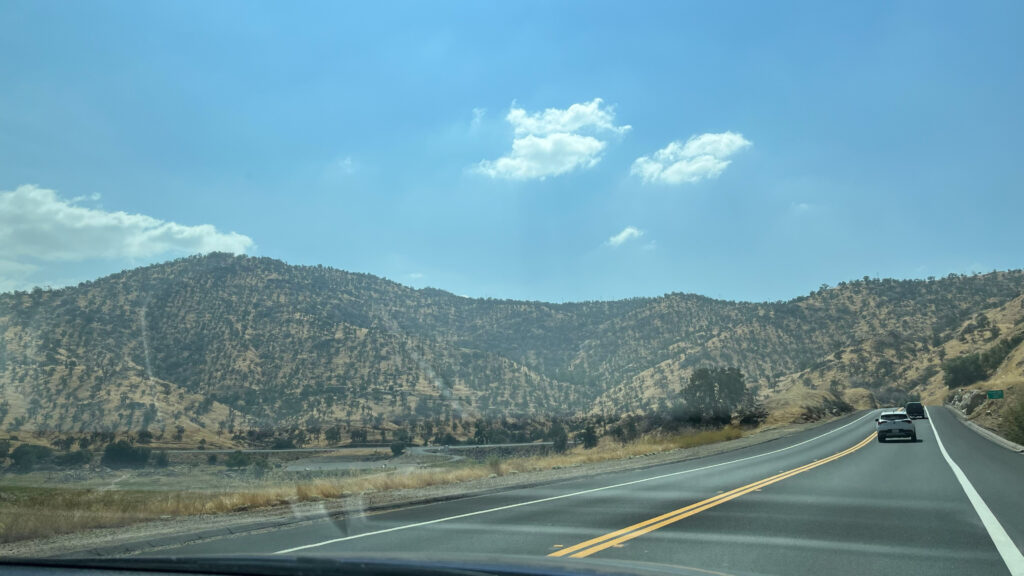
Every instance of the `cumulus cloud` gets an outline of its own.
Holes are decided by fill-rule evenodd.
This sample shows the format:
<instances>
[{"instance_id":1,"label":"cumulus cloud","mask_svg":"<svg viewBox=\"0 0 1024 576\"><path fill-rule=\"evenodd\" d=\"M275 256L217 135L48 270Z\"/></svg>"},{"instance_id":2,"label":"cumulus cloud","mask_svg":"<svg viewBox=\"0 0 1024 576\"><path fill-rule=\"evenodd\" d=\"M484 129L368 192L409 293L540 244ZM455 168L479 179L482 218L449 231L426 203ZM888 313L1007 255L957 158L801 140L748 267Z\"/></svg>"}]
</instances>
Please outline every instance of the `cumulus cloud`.
<instances>
[{"instance_id":1,"label":"cumulus cloud","mask_svg":"<svg viewBox=\"0 0 1024 576\"><path fill-rule=\"evenodd\" d=\"M632 167L631 173L640 176L645 183L656 182L670 184L692 183L705 179L718 177L731 163L729 157L753 144L740 134L731 132L709 133L693 136L685 142L674 141L652 155L637 158Z\"/></svg>"},{"instance_id":2,"label":"cumulus cloud","mask_svg":"<svg viewBox=\"0 0 1024 576\"><path fill-rule=\"evenodd\" d=\"M250 237L232 232L224 234L211 225L189 226L160 220L146 215L107 211L79 205L79 199L67 200L60 197L55 191L31 186L22 186L13 191L0 191L0 259L8 270L15 268L25 271L32 265L23 262L25 258L46 261L82 261L92 259L125 259L144 258L176 253L203 253L218 251L242 254L254 247Z\"/></svg>"},{"instance_id":3,"label":"cumulus cloud","mask_svg":"<svg viewBox=\"0 0 1024 576\"><path fill-rule=\"evenodd\" d=\"M607 241L607 244L612 247L618 247L630 240L642 237L644 232L632 226L628 226L616 235L610 237ZM652 241L651 246L655 245Z\"/></svg>"},{"instance_id":4,"label":"cumulus cloud","mask_svg":"<svg viewBox=\"0 0 1024 576\"><path fill-rule=\"evenodd\" d=\"M511 153L495 160L483 160L474 168L478 173L491 177L517 180L538 179L564 174L574 170L591 168L599 163L607 142L597 137L609 133L621 135L632 129L629 125L615 126L614 108L603 105L603 99L596 98L589 102L572 104L568 109L551 108L531 114L513 104L505 119L513 126L514 134Z\"/></svg>"}]
</instances>

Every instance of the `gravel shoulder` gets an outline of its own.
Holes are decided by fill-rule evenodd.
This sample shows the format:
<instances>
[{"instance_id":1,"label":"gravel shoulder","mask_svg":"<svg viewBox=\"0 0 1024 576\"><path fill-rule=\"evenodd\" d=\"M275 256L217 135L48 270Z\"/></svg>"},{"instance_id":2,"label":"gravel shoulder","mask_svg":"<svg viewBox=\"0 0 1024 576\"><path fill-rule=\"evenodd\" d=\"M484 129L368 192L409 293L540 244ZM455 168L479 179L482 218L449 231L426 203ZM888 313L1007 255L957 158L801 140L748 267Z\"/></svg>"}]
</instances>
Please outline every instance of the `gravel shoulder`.
<instances>
[{"instance_id":1,"label":"gravel shoulder","mask_svg":"<svg viewBox=\"0 0 1024 576\"><path fill-rule=\"evenodd\" d=\"M582 477L648 467L700 458L768 442L820 426L836 419L832 418L811 423L793 424L756 432L736 440L624 459L486 478L465 482L412 489L364 493L333 500L295 503L290 505L224 514L178 517L136 524L129 527L97 529L46 538L0 544L0 557L109 557L137 555L167 547L315 521L327 517L357 516L402 507L473 496L511 489L557 482Z\"/></svg>"}]
</instances>

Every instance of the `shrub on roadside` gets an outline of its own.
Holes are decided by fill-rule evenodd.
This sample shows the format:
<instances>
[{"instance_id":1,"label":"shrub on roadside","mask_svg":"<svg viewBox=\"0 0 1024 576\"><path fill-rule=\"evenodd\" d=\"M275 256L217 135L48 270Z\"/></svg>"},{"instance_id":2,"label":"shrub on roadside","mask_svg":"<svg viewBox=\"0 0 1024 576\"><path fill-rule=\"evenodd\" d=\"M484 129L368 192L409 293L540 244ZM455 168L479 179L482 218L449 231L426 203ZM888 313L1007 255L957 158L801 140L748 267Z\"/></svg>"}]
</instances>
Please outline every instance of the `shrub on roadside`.
<instances>
[{"instance_id":1,"label":"shrub on roadside","mask_svg":"<svg viewBox=\"0 0 1024 576\"><path fill-rule=\"evenodd\" d=\"M159 468L164 468L168 467L169 463L169 457L166 451L161 450L155 454L154 459L154 465Z\"/></svg>"},{"instance_id":2,"label":"shrub on roadside","mask_svg":"<svg viewBox=\"0 0 1024 576\"><path fill-rule=\"evenodd\" d=\"M235 451L227 456L225 460L225 465L229 468L235 468L233 469L243 468L249 465L252 460L249 455L240 451Z\"/></svg>"},{"instance_id":3,"label":"shrub on roadside","mask_svg":"<svg viewBox=\"0 0 1024 576\"><path fill-rule=\"evenodd\" d=\"M81 449L56 456L54 460L57 465L63 467L69 467L85 465L90 463L92 459L92 454L89 450Z\"/></svg>"},{"instance_id":4,"label":"shrub on roadside","mask_svg":"<svg viewBox=\"0 0 1024 576\"><path fill-rule=\"evenodd\" d=\"M151 453L151 449L144 447L137 447L125 439L106 445L101 461L103 465L113 468L126 467L140 467L145 465L149 460Z\"/></svg>"},{"instance_id":5,"label":"shrub on roadside","mask_svg":"<svg viewBox=\"0 0 1024 576\"><path fill-rule=\"evenodd\" d=\"M52 451L49 447L29 444L21 444L10 453L15 469L25 472L29 471L36 465L50 459L52 455Z\"/></svg>"},{"instance_id":6,"label":"shrub on roadside","mask_svg":"<svg viewBox=\"0 0 1024 576\"><path fill-rule=\"evenodd\" d=\"M1002 432L1005 438L1019 444L1024 444L1024 395L1020 395L1016 402L1007 407L1003 412Z\"/></svg>"}]
</instances>

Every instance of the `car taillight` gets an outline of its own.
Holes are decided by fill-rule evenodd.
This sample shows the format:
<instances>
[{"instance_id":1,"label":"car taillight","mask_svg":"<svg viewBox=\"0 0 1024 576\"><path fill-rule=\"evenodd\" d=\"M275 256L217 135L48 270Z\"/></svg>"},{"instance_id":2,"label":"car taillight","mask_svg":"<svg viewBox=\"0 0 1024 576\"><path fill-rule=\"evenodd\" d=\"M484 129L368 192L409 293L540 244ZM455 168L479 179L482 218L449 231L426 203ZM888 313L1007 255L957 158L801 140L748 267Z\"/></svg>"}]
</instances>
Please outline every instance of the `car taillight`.
<instances>
[{"instance_id":1,"label":"car taillight","mask_svg":"<svg viewBox=\"0 0 1024 576\"><path fill-rule=\"evenodd\" d=\"M906 423L912 423L912 420L910 419L904 419L903 422Z\"/></svg>"}]
</instances>

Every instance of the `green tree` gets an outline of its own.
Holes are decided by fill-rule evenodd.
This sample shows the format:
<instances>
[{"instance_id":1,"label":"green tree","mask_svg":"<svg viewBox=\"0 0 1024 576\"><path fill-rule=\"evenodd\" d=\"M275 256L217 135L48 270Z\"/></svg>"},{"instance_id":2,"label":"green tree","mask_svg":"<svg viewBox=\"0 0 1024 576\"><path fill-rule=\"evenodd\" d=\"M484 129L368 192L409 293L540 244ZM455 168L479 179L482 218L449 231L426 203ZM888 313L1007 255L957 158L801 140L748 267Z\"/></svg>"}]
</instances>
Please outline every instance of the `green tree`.
<instances>
[{"instance_id":1,"label":"green tree","mask_svg":"<svg viewBox=\"0 0 1024 576\"><path fill-rule=\"evenodd\" d=\"M21 444L9 454L16 470L23 471L30 471L34 466L47 460L52 456L52 451L49 447L29 444Z\"/></svg>"},{"instance_id":2,"label":"green tree","mask_svg":"<svg viewBox=\"0 0 1024 576\"><path fill-rule=\"evenodd\" d=\"M105 447L101 462L105 466L113 468L126 467L140 467L145 465L149 460L151 453L151 449L146 447L137 447L126 440L122 440L109 444Z\"/></svg>"},{"instance_id":3,"label":"green tree","mask_svg":"<svg viewBox=\"0 0 1024 576\"><path fill-rule=\"evenodd\" d=\"M228 468L239 469L250 465L252 461L249 455L240 451L235 451L228 455L225 460L225 464Z\"/></svg>"},{"instance_id":4,"label":"green tree","mask_svg":"<svg viewBox=\"0 0 1024 576\"><path fill-rule=\"evenodd\" d=\"M566 452L568 445L568 435L564 427L558 420L552 422L551 426L548 432L548 438L553 444L553 450L558 453Z\"/></svg>"},{"instance_id":5,"label":"green tree","mask_svg":"<svg viewBox=\"0 0 1024 576\"><path fill-rule=\"evenodd\" d=\"M587 425L581 435L581 441L584 449L591 449L597 446L599 441L598 435L597 435L593 425Z\"/></svg>"},{"instance_id":6,"label":"green tree","mask_svg":"<svg viewBox=\"0 0 1024 576\"><path fill-rule=\"evenodd\" d=\"M258 478L263 478L271 469L271 465L265 457L254 457L251 462L250 468L253 474Z\"/></svg>"},{"instance_id":7,"label":"green tree","mask_svg":"<svg viewBox=\"0 0 1024 576\"><path fill-rule=\"evenodd\" d=\"M89 464L92 458L92 453L86 449L81 449L56 456L53 461L59 466L66 467L79 466Z\"/></svg>"},{"instance_id":8,"label":"green tree","mask_svg":"<svg viewBox=\"0 0 1024 576\"><path fill-rule=\"evenodd\" d=\"M710 368L702 367L694 371L687 387L683 390L682 395L687 407L704 421L719 425L727 424L731 419L732 411L743 401L746 391L744 376L740 370L734 367L722 368Z\"/></svg>"},{"instance_id":9,"label":"green tree","mask_svg":"<svg viewBox=\"0 0 1024 576\"><path fill-rule=\"evenodd\" d=\"M402 454L406 448L406 444L401 441L396 441L390 444L390 448L394 456L398 456Z\"/></svg>"},{"instance_id":10,"label":"green tree","mask_svg":"<svg viewBox=\"0 0 1024 576\"><path fill-rule=\"evenodd\" d=\"M153 459L154 461L154 465L159 468L164 468L168 467L169 463L169 459L168 455L166 451L161 450L156 453Z\"/></svg>"}]
</instances>

